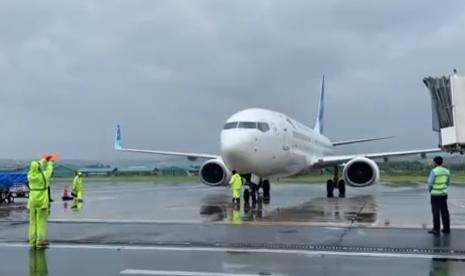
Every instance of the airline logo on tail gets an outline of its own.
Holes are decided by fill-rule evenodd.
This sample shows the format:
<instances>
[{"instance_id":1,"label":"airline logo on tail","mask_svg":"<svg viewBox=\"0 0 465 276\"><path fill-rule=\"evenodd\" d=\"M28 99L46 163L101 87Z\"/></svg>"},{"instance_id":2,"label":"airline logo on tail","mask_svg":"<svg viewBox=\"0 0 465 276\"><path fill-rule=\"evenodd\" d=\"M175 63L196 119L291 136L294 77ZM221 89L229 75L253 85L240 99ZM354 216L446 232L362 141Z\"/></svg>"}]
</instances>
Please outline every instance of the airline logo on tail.
<instances>
[{"instance_id":1,"label":"airline logo on tail","mask_svg":"<svg viewBox=\"0 0 465 276\"><path fill-rule=\"evenodd\" d=\"M325 86L325 75L323 75L322 79L322 83L321 87L320 96L318 107L318 114L314 130L321 134L322 134L324 129L324 114L325 102L324 98Z\"/></svg>"},{"instance_id":2,"label":"airline logo on tail","mask_svg":"<svg viewBox=\"0 0 465 276\"><path fill-rule=\"evenodd\" d=\"M115 150L121 150L123 148L122 145L122 141L120 125L117 125L117 129L116 133L115 142L114 146Z\"/></svg>"}]
</instances>

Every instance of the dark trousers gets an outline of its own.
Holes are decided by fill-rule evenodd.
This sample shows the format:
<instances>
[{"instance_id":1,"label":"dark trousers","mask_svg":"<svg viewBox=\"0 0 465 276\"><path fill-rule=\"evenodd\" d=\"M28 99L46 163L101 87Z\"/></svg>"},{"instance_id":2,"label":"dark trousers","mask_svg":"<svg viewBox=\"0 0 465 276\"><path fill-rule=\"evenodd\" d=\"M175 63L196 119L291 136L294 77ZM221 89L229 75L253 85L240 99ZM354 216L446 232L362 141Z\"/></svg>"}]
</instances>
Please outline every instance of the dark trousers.
<instances>
[{"instance_id":1,"label":"dark trousers","mask_svg":"<svg viewBox=\"0 0 465 276\"><path fill-rule=\"evenodd\" d=\"M438 231L440 230L440 216L442 219L443 229L446 233L450 231L450 221L448 208L447 201L447 195L441 195L439 196L435 195L431 195L431 203L433 218L433 230Z\"/></svg>"}]
</instances>

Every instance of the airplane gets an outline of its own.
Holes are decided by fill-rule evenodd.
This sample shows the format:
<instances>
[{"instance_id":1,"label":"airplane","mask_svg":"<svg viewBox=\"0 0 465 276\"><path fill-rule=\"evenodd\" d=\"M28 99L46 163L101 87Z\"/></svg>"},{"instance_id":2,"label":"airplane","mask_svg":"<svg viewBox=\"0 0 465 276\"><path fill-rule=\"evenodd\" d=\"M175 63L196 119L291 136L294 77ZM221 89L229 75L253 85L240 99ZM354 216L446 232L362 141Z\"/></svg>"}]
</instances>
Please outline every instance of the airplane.
<instances>
[{"instance_id":1,"label":"airplane","mask_svg":"<svg viewBox=\"0 0 465 276\"><path fill-rule=\"evenodd\" d=\"M123 147L120 124L117 128L114 147L118 151L187 157L191 160L201 159L206 161L200 167L199 174L201 182L210 186L227 186L233 170L235 170L248 180L255 179L256 185L250 185L251 192L245 188L244 195L246 202L251 193L254 197L262 187L264 198L270 198L270 179L306 174L313 170L320 170L327 169L333 174L333 178L326 181L327 198L334 197L334 190L338 189L339 197L345 197L346 191L346 184L355 188L367 187L379 181L380 175L379 167L374 160L398 156L417 155L424 156L428 153L440 152L440 148L374 153L364 153L344 155L333 155L335 147L346 145L392 138L393 137L368 138L333 142L324 135L325 85L325 78L323 74L318 105L318 113L314 128L309 127L279 112L260 108L251 108L240 111L234 114L225 122L220 139L221 155L196 153L137 149Z\"/></svg>"}]
</instances>

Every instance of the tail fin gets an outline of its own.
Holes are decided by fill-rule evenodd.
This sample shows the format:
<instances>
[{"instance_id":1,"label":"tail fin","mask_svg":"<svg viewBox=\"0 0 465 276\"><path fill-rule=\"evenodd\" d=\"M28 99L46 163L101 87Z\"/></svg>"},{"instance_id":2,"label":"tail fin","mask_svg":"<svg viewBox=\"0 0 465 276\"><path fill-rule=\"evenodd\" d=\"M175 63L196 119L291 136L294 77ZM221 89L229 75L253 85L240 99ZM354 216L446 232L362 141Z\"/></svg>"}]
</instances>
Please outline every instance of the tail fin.
<instances>
[{"instance_id":1,"label":"tail fin","mask_svg":"<svg viewBox=\"0 0 465 276\"><path fill-rule=\"evenodd\" d=\"M322 134L324 130L324 118L325 100L324 96L325 88L325 76L323 73L321 88L319 101L318 108L318 114L315 125L314 130L321 134Z\"/></svg>"},{"instance_id":2,"label":"tail fin","mask_svg":"<svg viewBox=\"0 0 465 276\"><path fill-rule=\"evenodd\" d=\"M115 150L119 150L123 149L122 144L122 139L120 125L117 125L116 136L115 134L114 148Z\"/></svg>"}]
</instances>

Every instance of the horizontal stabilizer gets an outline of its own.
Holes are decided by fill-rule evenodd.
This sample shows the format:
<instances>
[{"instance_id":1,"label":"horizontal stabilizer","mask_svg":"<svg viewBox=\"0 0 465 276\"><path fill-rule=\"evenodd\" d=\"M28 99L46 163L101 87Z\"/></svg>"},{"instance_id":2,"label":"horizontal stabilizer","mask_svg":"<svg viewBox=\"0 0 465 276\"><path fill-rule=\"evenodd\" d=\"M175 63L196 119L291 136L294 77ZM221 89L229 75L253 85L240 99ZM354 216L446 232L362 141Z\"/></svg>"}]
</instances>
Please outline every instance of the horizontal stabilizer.
<instances>
[{"instance_id":1,"label":"horizontal stabilizer","mask_svg":"<svg viewBox=\"0 0 465 276\"><path fill-rule=\"evenodd\" d=\"M389 139L394 138L394 136L390 136L388 137L370 138L368 138L352 140L341 141L333 142L333 146L339 146L344 145L361 143L373 141Z\"/></svg>"}]
</instances>

